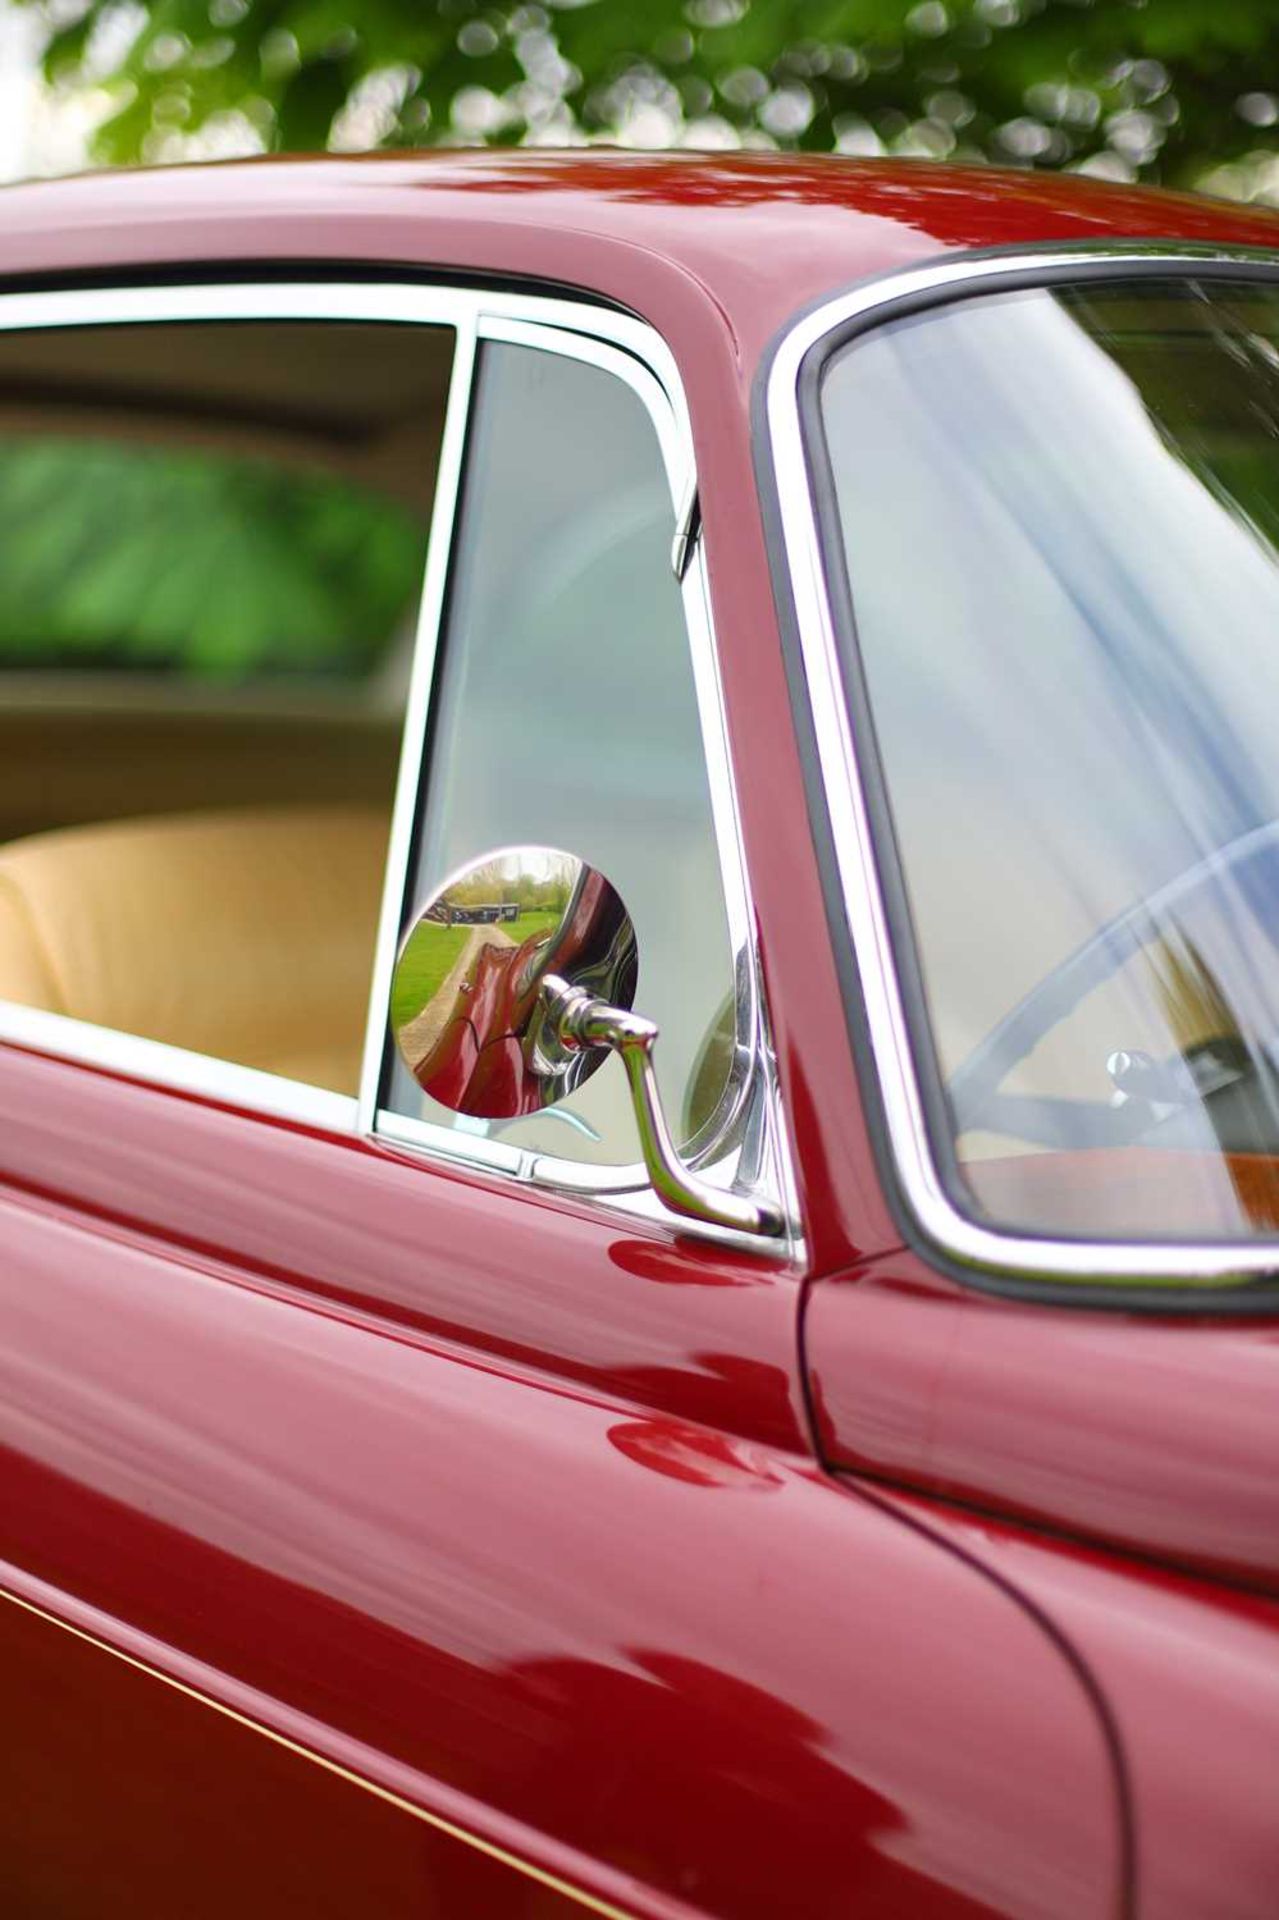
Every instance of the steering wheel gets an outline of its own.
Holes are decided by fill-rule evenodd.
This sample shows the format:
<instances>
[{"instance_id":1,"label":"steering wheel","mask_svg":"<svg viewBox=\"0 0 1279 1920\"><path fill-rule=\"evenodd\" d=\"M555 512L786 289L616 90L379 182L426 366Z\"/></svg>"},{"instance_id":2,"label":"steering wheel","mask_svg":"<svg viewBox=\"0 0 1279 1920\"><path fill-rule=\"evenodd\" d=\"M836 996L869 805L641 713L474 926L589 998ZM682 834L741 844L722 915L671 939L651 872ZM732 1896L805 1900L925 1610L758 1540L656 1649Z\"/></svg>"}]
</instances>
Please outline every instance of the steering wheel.
<instances>
[{"instance_id":1,"label":"steering wheel","mask_svg":"<svg viewBox=\"0 0 1279 1920\"><path fill-rule=\"evenodd\" d=\"M1101 927L1038 983L979 1043L952 1076L947 1088L956 1134L982 1128L1060 1148L1133 1143L1157 1132L1160 1145L1203 1145L1202 1122L1205 1112L1224 1150L1279 1152L1279 1072L1253 1038L1230 1033L1200 1042L1160 1063L1138 1055L1112 1055L1109 1064L1118 1091L1131 1096L1118 1103L999 1093L1004 1078L1089 995L1143 948L1166 934L1171 914L1229 877L1265 906L1279 947L1279 871L1270 868L1279 852L1279 819L1240 835Z\"/></svg>"}]
</instances>

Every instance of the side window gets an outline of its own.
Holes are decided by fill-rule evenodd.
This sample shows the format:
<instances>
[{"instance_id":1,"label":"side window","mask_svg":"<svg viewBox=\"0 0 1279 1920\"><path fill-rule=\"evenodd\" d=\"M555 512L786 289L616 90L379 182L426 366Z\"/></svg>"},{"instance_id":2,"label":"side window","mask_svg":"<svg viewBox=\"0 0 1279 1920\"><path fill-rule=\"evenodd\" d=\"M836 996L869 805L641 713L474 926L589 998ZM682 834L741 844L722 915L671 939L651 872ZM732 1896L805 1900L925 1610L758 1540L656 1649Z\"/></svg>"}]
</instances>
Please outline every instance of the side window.
<instances>
[{"instance_id":1,"label":"side window","mask_svg":"<svg viewBox=\"0 0 1279 1920\"><path fill-rule=\"evenodd\" d=\"M670 561L676 506L650 404L665 405L656 383L617 352L601 352L599 364L530 345L489 342L481 351L406 922L450 871L498 847L533 844L564 849L603 871L620 894L635 923L640 961L635 1007L659 1024L658 1072L667 1111L686 1142L716 1107L732 1048L734 967L683 601ZM390 1105L402 1115L496 1134L504 1141L563 1158L626 1165L639 1157L630 1103L619 1064L612 1060L560 1107L513 1123L462 1121L427 1099L405 1067L394 1067Z\"/></svg>"},{"instance_id":2,"label":"side window","mask_svg":"<svg viewBox=\"0 0 1279 1920\"><path fill-rule=\"evenodd\" d=\"M3 1032L24 1037L34 1015L58 1015L349 1095L356 1093L410 657L454 335L447 329L309 320L76 325L0 333L0 1001Z\"/></svg>"}]
</instances>

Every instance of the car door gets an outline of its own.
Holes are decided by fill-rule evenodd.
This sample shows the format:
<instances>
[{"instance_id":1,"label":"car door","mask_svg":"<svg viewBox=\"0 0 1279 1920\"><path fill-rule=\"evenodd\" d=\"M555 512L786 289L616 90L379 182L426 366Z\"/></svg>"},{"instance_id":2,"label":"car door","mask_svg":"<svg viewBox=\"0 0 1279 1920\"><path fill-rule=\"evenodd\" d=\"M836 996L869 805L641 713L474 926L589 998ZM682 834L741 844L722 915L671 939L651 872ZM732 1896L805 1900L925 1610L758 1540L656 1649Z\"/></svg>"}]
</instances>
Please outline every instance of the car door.
<instances>
[{"instance_id":1,"label":"car door","mask_svg":"<svg viewBox=\"0 0 1279 1920\"><path fill-rule=\"evenodd\" d=\"M359 1088L355 1097L13 1000L0 1007L0 1440L3 1444L0 1657L7 1710L0 1885L13 1912L556 1913L1113 1912L1124 1871L1117 1787L1103 1726L1074 1669L1013 1595L814 1464L795 1331L806 1265L787 1121L774 1081L700 550L689 556L690 434L677 370L659 340L626 317L528 295L327 285L153 292L151 310L448 325L455 339ZM640 1168L624 1092L602 1072L556 1116L478 1127L427 1105L386 1041L396 953L404 930L445 872L517 839L561 847L600 866L624 895L641 943L637 1006L662 1026L659 1081L678 1144L707 1180L775 1201L788 1230L766 1241L665 1216ZM297 963L322 965L344 922L337 891ZM88 310L26 307L10 324L82 320Z\"/></svg>"}]
</instances>

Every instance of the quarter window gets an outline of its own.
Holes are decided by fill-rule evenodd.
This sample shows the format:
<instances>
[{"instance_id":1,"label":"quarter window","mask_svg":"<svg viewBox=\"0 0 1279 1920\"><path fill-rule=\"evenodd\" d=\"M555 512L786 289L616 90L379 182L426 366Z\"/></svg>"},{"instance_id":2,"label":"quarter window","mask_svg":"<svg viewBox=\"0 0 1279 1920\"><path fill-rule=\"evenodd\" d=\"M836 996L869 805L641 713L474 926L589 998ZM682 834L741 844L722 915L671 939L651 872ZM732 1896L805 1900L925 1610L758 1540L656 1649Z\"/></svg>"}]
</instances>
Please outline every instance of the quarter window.
<instances>
[{"instance_id":1,"label":"quarter window","mask_svg":"<svg viewBox=\"0 0 1279 1920\"><path fill-rule=\"evenodd\" d=\"M653 379L616 350L590 349L590 357L496 340L481 347L458 534L438 674L409 916L452 870L494 849L521 844L559 847L599 868L618 890L635 923L640 959L636 1006L660 1025L658 1068L664 1099L686 1142L716 1107L733 1049L734 967L682 595L670 563L676 504L652 412L667 404ZM639 1155L629 1097L619 1064L612 1060L559 1108L512 1123L462 1121L427 1100L406 1068L395 1066L390 1104L403 1116L497 1134L504 1141L560 1158L626 1165ZM520 925L484 936L521 938Z\"/></svg>"}]
</instances>

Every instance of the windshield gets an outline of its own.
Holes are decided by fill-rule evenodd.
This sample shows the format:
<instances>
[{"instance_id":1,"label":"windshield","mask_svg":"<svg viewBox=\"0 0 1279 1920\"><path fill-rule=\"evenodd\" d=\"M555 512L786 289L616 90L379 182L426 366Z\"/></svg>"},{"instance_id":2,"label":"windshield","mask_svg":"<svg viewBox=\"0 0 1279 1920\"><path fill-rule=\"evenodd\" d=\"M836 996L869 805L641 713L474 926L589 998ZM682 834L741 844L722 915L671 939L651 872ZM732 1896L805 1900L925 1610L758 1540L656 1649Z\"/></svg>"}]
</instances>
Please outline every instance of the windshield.
<instances>
[{"instance_id":1,"label":"windshield","mask_svg":"<svg viewBox=\"0 0 1279 1920\"><path fill-rule=\"evenodd\" d=\"M884 792L882 861L900 874L898 951L920 1024L915 1050L931 1099L937 1161L963 1211L1029 1234L1150 1239L1249 1237L1279 1228L1279 282L1149 277L970 299L881 329L839 350L823 374L820 407L850 594L845 637L861 669Z\"/></svg>"}]
</instances>

